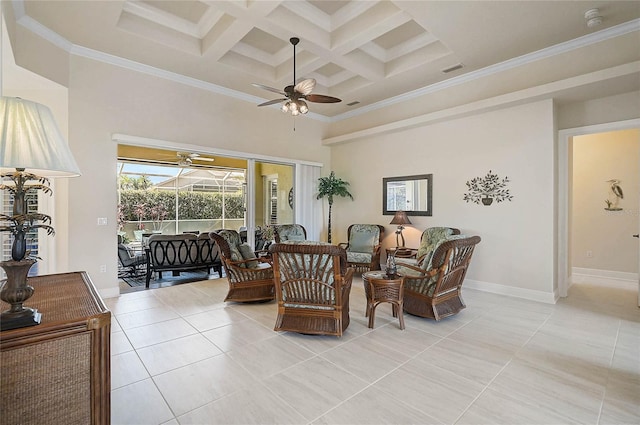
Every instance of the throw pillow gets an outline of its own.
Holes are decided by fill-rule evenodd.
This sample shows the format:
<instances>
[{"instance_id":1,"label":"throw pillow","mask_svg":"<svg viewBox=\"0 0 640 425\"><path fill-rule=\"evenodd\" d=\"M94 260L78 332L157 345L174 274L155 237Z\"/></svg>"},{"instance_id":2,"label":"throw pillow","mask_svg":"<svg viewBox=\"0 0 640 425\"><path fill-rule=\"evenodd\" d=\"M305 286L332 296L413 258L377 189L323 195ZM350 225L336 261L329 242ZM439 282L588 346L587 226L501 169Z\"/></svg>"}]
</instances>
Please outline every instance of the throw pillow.
<instances>
[{"instance_id":1,"label":"throw pillow","mask_svg":"<svg viewBox=\"0 0 640 425\"><path fill-rule=\"evenodd\" d=\"M420 246L418 249L416 257L419 263L425 271L431 265L431 257L438 245L452 234L452 229L445 227L434 227L426 230L423 235Z\"/></svg>"},{"instance_id":2,"label":"throw pillow","mask_svg":"<svg viewBox=\"0 0 640 425\"><path fill-rule=\"evenodd\" d=\"M376 234L368 232L352 232L351 237L349 244L348 251L353 252L358 252L371 253L375 245L376 245L378 236Z\"/></svg>"},{"instance_id":3,"label":"throw pillow","mask_svg":"<svg viewBox=\"0 0 640 425\"><path fill-rule=\"evenodd\" d=\"M238 248L243 259L246 260L256 259L257 260L245 263L248 268L254 268L258 266L259 262L253 250L248 244L244 243L240 245L239 244Z\"/></svg>"},{"instance_id":4,"label":"throw pillow","mask_svg":"<svg viewBox=\"0 0 640 425\"><path fill-rule=\"evenodd\" d=\"M238 248L234 246L229 246L229 247L231 254L231 261L238 262L236 261L241 261L244 259L243 258ZM240 267L244 267L246 265L242 264L241 263Z\"/></svg>"}]
</instances>

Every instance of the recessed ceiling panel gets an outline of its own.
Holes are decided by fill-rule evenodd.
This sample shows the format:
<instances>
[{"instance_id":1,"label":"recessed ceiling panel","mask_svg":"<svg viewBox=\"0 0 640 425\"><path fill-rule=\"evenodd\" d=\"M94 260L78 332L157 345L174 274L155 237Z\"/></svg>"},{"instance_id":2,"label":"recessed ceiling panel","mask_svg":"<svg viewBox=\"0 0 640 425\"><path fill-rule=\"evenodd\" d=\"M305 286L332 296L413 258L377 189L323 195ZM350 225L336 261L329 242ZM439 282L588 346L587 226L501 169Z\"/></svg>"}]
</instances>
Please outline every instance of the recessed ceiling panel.
<instances>
[{"instance_id":1,"label":"recessed ceiling panel","mask_svg":"<svg viewBox=\"0 0 640 425\"><path fill-rule=\"evenodd\" d=\"M321 0L240 0L233 1L195 0L129 0L97 1L55 0L42 1L15 0L3 2L3 7L13 8L14 14L25 29L60 46L65 46L72 55L93 50L104 55L91 55L120 66L127 62L134 69L149 66L179 77L183 76L237 92L255 95L254 82L279 88L292 83L293 75L293 49L289 41L292 36L301 38L296 50L296 78L314 77L329 94L343 99L343 103L318 106L316 110L338 115L348 110L346 103L351 100L361 100L360 107L402 96L454 77L464 77L484 68L504 74L503 68L494 65L509 62L523 68L531 68L544 59L545 54L552 55L565 78L640 60L637 44L640 1L606 1L584 0L562 1L437 1L361 0L343 1ZM597 27L587 27L584 17L585 10L599 6L603 24ZM531 84L548 82L552 73L532 74ZM609 42L616 46L598 55L586 54ZM621 44L619 38L635 36L633 49ZM462 69L446 74L441 70L459 63L465 64ZM561 61L575 50L582 61ZM530 63L521 63L523 55L531 55Z\"/></svg>"},{"instance_id":2,"label":"recessed ceiling panel","mask_svg":"<svg viewBox=\"0 0 640 425\"><path fill-rule=\"evenodd\" d=\"M146 0L141 3L145 3L171 14L194 23L198 23L209 7L200 1L182 0L178 1L156 0Z\"/></svg>"},{"instance_id":3,"label":"recessed ceiling panel","mask_svg":"<svg viewBox=\"0 0 640 425\"><path fill-rule=\"evenodd\" d=\"M330 1L324 0L312 0L308 2L315 7L319 9L325 13L330 16L332 15L342 8L347 5L351 1L341 0Z\"/></svg>"},{"instance_id":4,"label":"recessed ceiling panel","mask_svg":"<svg viewBox=\"0 0 640 425\"><path fill-rule=\"evenodd\" d=\"M412 20L395 28L372 41L385 49L391 49L417 36L426 33L425 29L415 22Z\"/></svg>"},{"instance_id":5,"label":"recessed ceiling panel","mask_svg":"<svg viewBox=\"0 0 640 425\"><path fill-rule=\"evenodd\" d=\"M270 54L274 55L284 48L289 45L289 41L274 36L258 28L254 28L244 36L241 41L255 48Z\"/></svg>"},{"instance_id":6,"label":"recessed ceiling panel","mask_svg":"<svg viewBox=\"0 0 640 425\"><path fill-rule=\"evenodd\" d=\"M315 72L325 77L330 77L344 70L345 69L333 63L329 63L317 69Z\"/></svg>"}]
</instances>

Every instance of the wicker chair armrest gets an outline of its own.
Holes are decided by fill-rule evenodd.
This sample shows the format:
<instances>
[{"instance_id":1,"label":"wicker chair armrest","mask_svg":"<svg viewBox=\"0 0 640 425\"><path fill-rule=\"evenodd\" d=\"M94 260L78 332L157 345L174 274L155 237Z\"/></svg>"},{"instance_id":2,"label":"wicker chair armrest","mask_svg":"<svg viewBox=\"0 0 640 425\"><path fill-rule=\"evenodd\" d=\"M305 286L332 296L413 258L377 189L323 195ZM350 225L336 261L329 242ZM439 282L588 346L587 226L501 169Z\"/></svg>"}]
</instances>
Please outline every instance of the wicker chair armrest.
<instances>
[{"instance_id":1,"label":"wicker chair armrest","mask_svg":"<svg viewBox=\"0 0 640 425\"><path fill-rule=\"evenodd\" d=\"M229 268L232 269L244 271L249 271L258 272L262 270L270 270L271 267L268 268L264 267L260 268L252 267L243 267L242 264L248 264L246 263L256 262L263 263L271 265L270 261L262 261L258 258L250 259L237 261L233 261L226 258L226 263Z\"/></svg>"},{"instance_id":2,"label":"wicker chair armrest","mask_svg":"<svg viewBox=\"0 0 640 425\"><path fill-rule=\"evenodd\" d=\"M267 263L272 264L272 257L270 252L267 248L267 250L259 250L255 251L256 257L257 255L257 260L263 263ZM254 260L249 260L252 261Z\"/></svg>"},{"instance_id":3,"label":"wicker chair armrest","mask_svg":"<svg viewBox=\"0 0 640 425\"><path fill-rule=\"evenodd\" d=\"M411 276L409 277L413 279L424 278L429 278L434 276L440 272L439 268L429 270L425 270L418 266L416 266L409 264L403 263L400 265L404 268L410 269L419 273L421 274L418 276Z\"/></svg>"},{"instance_id":4,"label":"wicker chair armrest","mask_svg":"<svg viewBox=\"0 0 640 425\"><path fill-rule=\"evenodd\" d=\"M227 264L231 266L238 267L242 267L241 264L244 264L256 261L259 261L258 257L253 259L247 259L235 261L234 260L226 259Z\"/></svg>"},{"instance_id":5,"label":"wicker chair armrest","mask_svg":"<svg viewBox=\"0 0 640 425\"><path fill-rule=\"evenodd\" d=\"M349 245L348 243L342 242L344 243L339 243L338 246L342 248L347 249Z\"/></svg>"},{"instance_id":6,"label":"wicker chair armrest","mask_svg":"<svg viewBox=\"0 0 640 425\"><path fill-rule=\"evenodd\" d=\"M346 272L343 277L343 288L348 287L346 288L350 288L352 283L353 275L355 271L356 270L352 267L348 267Z\"/></svg>"},{"instance_id":7,"label":"wicker chair armrest","mask_svg":"<svg viewBox=\"0 0 640 425\"><path fill-rule=\"evenodd\" d=\"M230 280L237 282L251 281L255 280L272 279L273 277L273 267L249 268L241 267L236 264L241 262L235 262L235 264L231 264L227 263L227 269Z\"/></svg>"}]
</instances>

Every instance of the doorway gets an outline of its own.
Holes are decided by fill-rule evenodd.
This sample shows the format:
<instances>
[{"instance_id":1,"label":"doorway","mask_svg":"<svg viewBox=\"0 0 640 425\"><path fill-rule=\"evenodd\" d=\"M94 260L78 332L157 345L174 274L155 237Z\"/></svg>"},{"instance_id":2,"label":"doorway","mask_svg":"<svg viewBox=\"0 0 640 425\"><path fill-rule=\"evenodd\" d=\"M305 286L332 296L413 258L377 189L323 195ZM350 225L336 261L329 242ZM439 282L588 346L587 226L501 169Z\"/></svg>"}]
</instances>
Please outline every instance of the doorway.
<instances>
[{"instance_id":1,"label":"doorway","mask_svg":"<svg viewBox=\"0 0 640 425\"><path fill-rule=\"evenodd\" d=\"M558 171L557 210L558 214L557 263L557 292L560 297L566 297L571 283L576 255L583 255L587 258L594 258L595 250L587 248L583 245L574 247L573 232L580 230L579 223L573 223L573 208L582 208L582 205L574 205L573 175L574 171L573 156L574 141L582 136L636 129L640 132L640 120L631 120L564 130L559 132L558 149ZM631 218L635 221L635 229L634 233L638 233L639 222L638 211L639 206L637 189L638 181L628 182L629 194L635 190L633 194L634 205L626 204L627 210L607 210L606 200L614 201L613 197L609 200L612 182L606 180L616 180L615 175L607 178L602 183L602 188L599 184L594 184L592 198L596 198L596 202L601 202L602 206L591 206L592 210L597 210L600 219L607 220L614 222L624 217ZM635 273L629 273L626 277L633 276L637 280L638 261L637 254L634 263ZM592 171L598 180L602 177L598 175L605 167L594 167ZM620 278L621 274L614 273L608 276L604 273L603 280L609 278ZM601 263L592 262L598 269L603 267ZM606 254L598 254L600 260L606 259ZM637 238L633 242L637 253ZM611 239L616 235L609 235ZM637 300L640 301L640 292ZM616 218L613 214L619 214Z\"/></svg>"}]
</instances>

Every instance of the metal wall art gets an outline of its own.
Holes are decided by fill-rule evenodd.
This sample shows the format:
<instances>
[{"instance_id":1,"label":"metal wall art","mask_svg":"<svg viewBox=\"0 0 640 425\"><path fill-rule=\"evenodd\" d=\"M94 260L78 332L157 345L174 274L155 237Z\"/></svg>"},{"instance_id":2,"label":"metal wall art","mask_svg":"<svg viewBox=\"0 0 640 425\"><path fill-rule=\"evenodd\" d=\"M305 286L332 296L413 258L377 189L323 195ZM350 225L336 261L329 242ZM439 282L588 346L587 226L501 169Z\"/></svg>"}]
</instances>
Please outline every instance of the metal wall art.
<instances>
[{"instance_id":1,"label":"metal wall art","mask_svg":"<svg viewBox=\"0 0 640 425\"><path fill-rule=\"evenodd\" d=\"M478 204L482 203L483 205L488 206L492 204L494 200L498 203L504 201L511 201L513 197L507 188L507 183L510 182L508 177L500 178L490 170L486 176L474 178L466 182L468 192L464 194L464 200L467 202L472 202Z\"/></svg>"}]
</instances>

